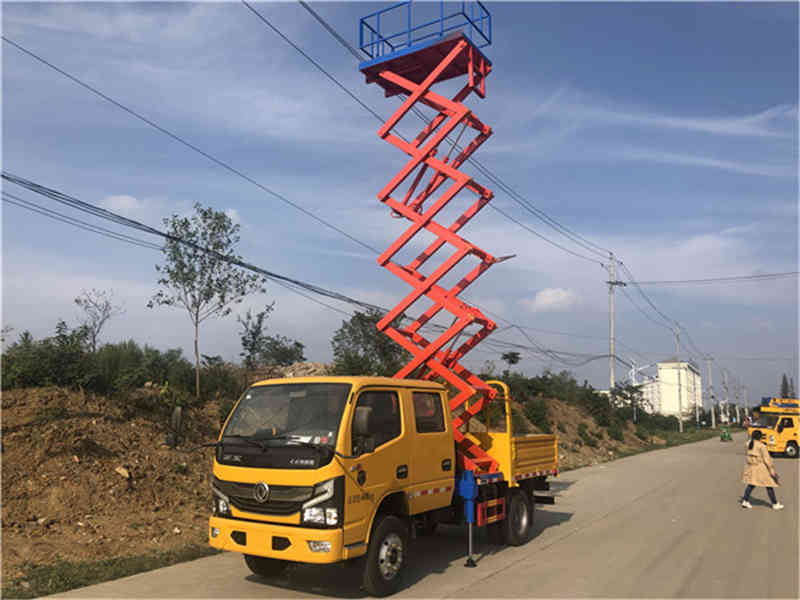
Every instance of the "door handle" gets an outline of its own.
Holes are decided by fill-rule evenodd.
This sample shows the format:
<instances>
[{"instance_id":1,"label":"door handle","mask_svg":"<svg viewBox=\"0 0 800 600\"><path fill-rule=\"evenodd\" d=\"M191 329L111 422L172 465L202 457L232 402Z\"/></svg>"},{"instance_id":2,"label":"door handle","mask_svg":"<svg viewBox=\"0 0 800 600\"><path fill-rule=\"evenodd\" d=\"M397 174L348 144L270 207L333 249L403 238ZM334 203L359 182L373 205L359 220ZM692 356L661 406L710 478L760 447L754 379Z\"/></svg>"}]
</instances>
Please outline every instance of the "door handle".
<instances>
[{"instance_id":1,"label":"door handle","mask_svg":"<svg viewBox=\"0 0 800 600\"><path fill-rule=\"evenodd\" d=\"M408 466L406 465L401 465L397 467L396 473L396 477L399 479L403 479L407 478L408 474Z\"/></svg>"},{"instance_id":2,"label":"door handle","mask_svg":"<svg viewBox=\"0 0 800 600\"><path fill-rule=\"evenodd\" d=\"M442 460L441 467L443 471L450 471L452 467L452 460L448 458L449 459L446 459Z\"/></svg>"}]
</instances>

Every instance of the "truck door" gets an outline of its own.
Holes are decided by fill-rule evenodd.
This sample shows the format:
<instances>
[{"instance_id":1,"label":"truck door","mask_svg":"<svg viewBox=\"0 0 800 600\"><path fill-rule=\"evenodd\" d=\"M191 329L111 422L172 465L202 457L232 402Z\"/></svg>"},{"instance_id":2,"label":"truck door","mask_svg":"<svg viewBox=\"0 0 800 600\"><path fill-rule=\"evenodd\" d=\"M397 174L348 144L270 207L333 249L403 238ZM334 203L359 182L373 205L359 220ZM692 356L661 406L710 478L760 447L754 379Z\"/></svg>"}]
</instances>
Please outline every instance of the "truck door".
<instances>
[{"instance_id":1,"label":"truck door","mask_svg":"<svg viewBox=\"0 0 800 600\"><path fill-rule=\"evenodd\" d=\"M407 486L409 469L409 437L403 427L403 410L398 391L391 389L370 388L361 391L355 401L349 429L352 458L342 460L347 472L345 488L344 545L361 543L366 539L371 517L383 497L394 490L403 489Z\"/></svg>"},{"instance_id":2,"label":"truck door","mask_svg":"<svg viewBox=\"0 0 800 600\"><path fill-rule=\"evenodd\" d=\"M794 425L792 417L782 417L778 424L776 429L777 433L776 438L775 451L784 451L786 446L787 442L796 438L797 431Z\"/></svg>"},{"instance_id":3,"label":"truck door","mask_svg":"<svg viewBox=\"0 0 800 600\"><path fill-rule=\"evenodd\" d=\"M433 391L412 391L414 442L411 449L411 467L409 493L409 506L411 515L451 504L454 485L454 442L449 419L445 419L445 400L442 393Z\"/></svg>"}]
</instances>

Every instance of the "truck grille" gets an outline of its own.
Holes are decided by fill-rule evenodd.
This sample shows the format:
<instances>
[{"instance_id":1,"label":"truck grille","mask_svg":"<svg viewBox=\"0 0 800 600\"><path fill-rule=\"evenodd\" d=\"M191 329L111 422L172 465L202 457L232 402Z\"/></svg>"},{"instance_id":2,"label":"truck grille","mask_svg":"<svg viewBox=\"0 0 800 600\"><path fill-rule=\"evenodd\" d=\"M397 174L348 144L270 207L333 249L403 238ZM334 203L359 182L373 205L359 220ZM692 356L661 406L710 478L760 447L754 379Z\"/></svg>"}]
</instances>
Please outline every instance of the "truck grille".
<instances>
[{"instance_id":1,"label":"truck grille","mask_svg":"<svg viewBox=\"0 0 800 600\"><path fill-rule=\"evenodd\" d=\"M239 510L257 514L286 516L297 512L301 509L303 502L311 498L313 494L313 486L270 486L270 494L267 502L261 503L255 500L254 492L255 484L242 483L225 481L212 477L212 485L225 495L229 497L232 505Z\"/></svg>"}]
</instances>

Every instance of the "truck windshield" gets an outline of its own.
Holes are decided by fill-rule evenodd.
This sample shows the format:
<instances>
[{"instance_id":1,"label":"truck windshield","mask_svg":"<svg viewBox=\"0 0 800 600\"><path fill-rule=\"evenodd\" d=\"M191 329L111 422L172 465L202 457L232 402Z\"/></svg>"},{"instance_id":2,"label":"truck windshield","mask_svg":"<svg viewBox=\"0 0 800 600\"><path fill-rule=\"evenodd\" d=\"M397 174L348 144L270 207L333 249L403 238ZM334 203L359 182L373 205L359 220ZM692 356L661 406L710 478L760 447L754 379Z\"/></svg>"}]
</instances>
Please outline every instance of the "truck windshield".
<instances>
[{"instance_id":1,"label":"truck windshield","mask_svg":"<svg viewBox=\"0 0 800 600\"><path fill-rule=\"evenodd\" d=\"M758 427L769 428L774 428L779 418L777 415L760 414L757 423L754 425Z\"/></svg>"},{"instance_id":2,"label":"truck windshield","mask_svg":"<svg viewBox=\"0 0 800 600\"><path fill-rule=\"evenodd\" d=\"M248 389L231 416L223 433L223 440L227 437L241 437L259 439L281 438L288 443L294 441L335 446L342 414L351 388L351 384L333 383L308 383L256 386Z\"/></svg>"}]
</instances>

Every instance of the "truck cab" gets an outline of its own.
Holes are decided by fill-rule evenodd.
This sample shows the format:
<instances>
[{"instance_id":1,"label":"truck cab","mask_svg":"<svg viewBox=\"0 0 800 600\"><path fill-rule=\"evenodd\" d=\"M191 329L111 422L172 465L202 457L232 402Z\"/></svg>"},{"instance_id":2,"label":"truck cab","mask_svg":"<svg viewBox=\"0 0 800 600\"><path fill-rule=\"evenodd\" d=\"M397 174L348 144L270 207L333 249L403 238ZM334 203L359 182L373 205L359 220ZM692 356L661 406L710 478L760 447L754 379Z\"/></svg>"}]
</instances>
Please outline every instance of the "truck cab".
<instances>
[{"instance_id":1,"label":"truck cab","mask_svg":"<svg viewBox=\"0 0 800 600\"><path fill-rule=\"evenodd\" d=\"M392 569L399 569L407 546L408 528L403 519L452 505L454 489L454 446L444 386L433 382L372 377L319 377L271 380L255 384L246 391L226 421L217 444L212 476L213 514L209 523L210 544L220 549L242 552L253 572L264 575L273 574L291 562L332 563L365 555L376 532L389 542L376 559L385 572L371 574L381 580L391 580Z\"/></svg>"},{"instance_id":2,"label":"truck cab","mask_svg":"<svg viewBox=\"0 0 800 600\"><path fill-rule=\"evenodd\" d=\"M800 403L795 399L787 399L771 398L758 409L758 419L748 430L748 437L757 429L762 432L762 439L771 453L781 453L788 457L797 458L800 441L798 434L800 430Z\"/></svg>"}]
</instances>

